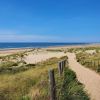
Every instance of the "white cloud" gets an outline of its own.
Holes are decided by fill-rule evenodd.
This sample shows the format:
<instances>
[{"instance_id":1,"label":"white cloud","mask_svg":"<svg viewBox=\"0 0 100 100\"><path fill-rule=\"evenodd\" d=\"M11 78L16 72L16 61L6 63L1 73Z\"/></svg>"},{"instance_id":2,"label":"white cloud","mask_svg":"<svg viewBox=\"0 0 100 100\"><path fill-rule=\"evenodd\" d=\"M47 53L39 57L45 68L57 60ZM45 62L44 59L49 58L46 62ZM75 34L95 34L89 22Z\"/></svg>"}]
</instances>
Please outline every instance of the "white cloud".
<instances>
[{"instance_id":1,"label":"white cloud","mask_svg":"<svg viewBox=\"0 0 100 100\"><path fill-rule=\"evenodd\" d=\"M94 41L95 43L95 41L100 42L99 39L99 37L95 37L93 38L89 36L90 37L86 36L82 37L78 36L74 36L76 35L72 36L73 35L70 36L64 35L66 36L62 35L64 36L52 34L53 35L47 35L49 34L45 35L31 34L19 34L19 32L11 31L0 31L0 42L90 42Z\"/></svg>"},{"instance_id":2,"label":"white cloud","mask_svg":"<svg viewBox=\"0 0 100 100\"><path fill-rule=\"evenodd\" d=\"M30 34L18 34L15 32L11 32L13 31L9 32L11 31L0 31L0 42L55 42L60 39L58 38L60 37L54 36L49 36L51 35L47 36L49 35L44 35Z\"/></svg>"}]
</instances>

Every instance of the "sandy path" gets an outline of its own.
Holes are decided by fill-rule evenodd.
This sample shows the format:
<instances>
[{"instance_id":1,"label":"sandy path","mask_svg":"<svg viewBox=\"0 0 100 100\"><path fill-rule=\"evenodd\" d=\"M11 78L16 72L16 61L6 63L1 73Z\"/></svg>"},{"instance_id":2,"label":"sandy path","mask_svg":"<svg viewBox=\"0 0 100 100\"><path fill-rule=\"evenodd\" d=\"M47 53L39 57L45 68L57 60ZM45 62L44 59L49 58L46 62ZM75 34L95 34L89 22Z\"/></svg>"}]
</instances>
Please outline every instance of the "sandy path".
<instances>
[{"instance_id":1,"label":"sandy path","mask_svg":"<svg viewBox=\"0 0 100 100\"><path fill-rule=\"evenodd\" d=\"M85 88L88 92L90 94L91 100L100 100L100 75L99 75L93 71L87 68L86 68L78 63L75 58L75 54L71 53L67 53L67 55L69 59L67 60L69 60L69 64L71 69L76 72L77 77L79 81L85 85Z\"/></svg>"}]
</instances>

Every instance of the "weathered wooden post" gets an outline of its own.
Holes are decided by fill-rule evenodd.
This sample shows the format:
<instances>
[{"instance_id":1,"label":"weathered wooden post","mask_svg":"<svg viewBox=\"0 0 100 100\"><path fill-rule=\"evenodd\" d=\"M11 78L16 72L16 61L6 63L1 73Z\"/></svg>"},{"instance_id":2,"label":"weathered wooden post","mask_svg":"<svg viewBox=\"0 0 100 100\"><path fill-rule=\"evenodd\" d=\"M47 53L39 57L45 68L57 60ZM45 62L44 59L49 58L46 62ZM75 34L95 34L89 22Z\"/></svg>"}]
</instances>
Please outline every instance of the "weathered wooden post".
<instances>
[{"instance_id":1,"label":"weathered wooden post","mask_svg":"<svg viewBox=\"0 0 100 100\"><path fill-rule=\"evenodd\" d=\"M59 75L61 76L62 73L61 68L61 62L58 62L58 67Z\"/></svg>"},{"instance_id":2,"label":"weathered wooden post","mask_svg":"<svg viewBox=\"0 0 100 100\"><path fill-rule=\"evenodd\" d=\"M63 72L64 62L62 60L61 63L61 75Z\"/></svg>"},{"instance_id":3,"label":"weathered wooden post","mask_svg":"<svg viewBox=\"0 0 100 100\"><path fill-rule=\"evenodd\" d=\"M50 100L57 100L56 97L56 86L55 81L54 70L53 69L49 71L49 78L50 90Z\"/></svg>"}]
</instances>

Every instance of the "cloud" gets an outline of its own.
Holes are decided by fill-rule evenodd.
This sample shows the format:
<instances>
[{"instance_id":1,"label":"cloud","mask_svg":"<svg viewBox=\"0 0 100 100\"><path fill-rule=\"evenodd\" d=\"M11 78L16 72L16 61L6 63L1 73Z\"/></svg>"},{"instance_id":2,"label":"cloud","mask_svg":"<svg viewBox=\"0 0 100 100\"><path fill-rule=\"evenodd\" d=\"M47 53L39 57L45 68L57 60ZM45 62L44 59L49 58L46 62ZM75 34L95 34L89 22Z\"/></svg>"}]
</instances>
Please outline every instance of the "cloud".
<instances>
[{"instance_id":1,"label":"cloud","mask_svg":"<svg viewBox=\"0 0 100 100\"><path fill-rule=\"evenodd\" d=\"M49 34L45 35L37 34L18 34L21 32L9 31L0 31L0 42L96 42L94 41L99 42L100 42L99 39L100 41L99 37L96 36L95 38L95 35L93 39L93 36L89 37L91 36L87 36L83 35L85 36L69 35L71 36L65 35L59 35L55 34L49 35L51 34L47 35Z\"/></svg>"},{"instance_id":2,"label":"cloud","mask_svg":"<svg viewBox=\"0 0 100 100\"><path fill-rule=\"evenodd\" d=\"M51 35L53 36L48 35L44 35L30 34L19 34L13 31L0 31L0 42L55 42L60 39L59 38L59 37L55 36Z\"/></svg>"}]
</instances>

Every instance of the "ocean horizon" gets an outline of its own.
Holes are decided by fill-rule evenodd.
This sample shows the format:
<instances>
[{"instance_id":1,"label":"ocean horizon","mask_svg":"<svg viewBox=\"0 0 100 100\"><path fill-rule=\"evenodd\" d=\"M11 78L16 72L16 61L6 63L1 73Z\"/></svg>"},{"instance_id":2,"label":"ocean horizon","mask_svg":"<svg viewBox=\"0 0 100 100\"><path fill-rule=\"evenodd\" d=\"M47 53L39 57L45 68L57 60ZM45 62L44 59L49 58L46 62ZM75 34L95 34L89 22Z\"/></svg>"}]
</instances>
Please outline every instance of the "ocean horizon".
<instances>
[{"instance_id":1,"label":"ocean horizon","mask_svg":"<svg viewBox=\"0 0 100 100\"><path fill-rule=\"evenodd\" d=\"M10 49L23 48L43 48L47 47L60 46L64 46L77 45L82 45L91 44L89 43L57 43L43 42L37 42L25 43L19 42L17 43L0 43L0 49Z\"/></svg>"}]
</instances>

